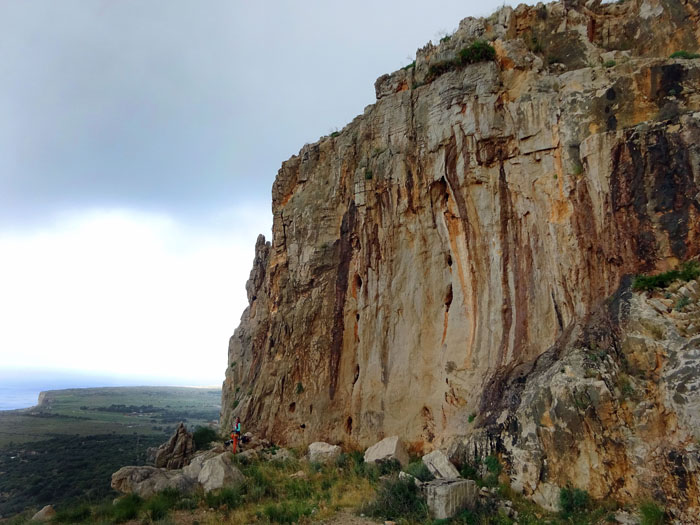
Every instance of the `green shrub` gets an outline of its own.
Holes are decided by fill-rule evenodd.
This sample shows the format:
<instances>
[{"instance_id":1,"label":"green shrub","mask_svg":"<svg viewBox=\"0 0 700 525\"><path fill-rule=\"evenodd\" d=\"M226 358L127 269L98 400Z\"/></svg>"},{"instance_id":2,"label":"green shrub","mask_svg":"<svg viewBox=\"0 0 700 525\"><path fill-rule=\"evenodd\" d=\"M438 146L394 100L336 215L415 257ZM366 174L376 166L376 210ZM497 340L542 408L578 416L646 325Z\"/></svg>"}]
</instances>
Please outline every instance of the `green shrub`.
<instances>
[{"instance_id":1,"label":"green shrub","mask_svg":"<svg viewBox=\"0 0 700 525\"><path fill-rule=\"evenodd\" d=\"M430 81L445 73L467 65L479 62L494 60L496 55L495 49L487 42L481 40L477 40L459 51L455 59L439 62L431 65L428 72L427 80Z\"/></svg>"},{"instance_id":2,"label":"green shrub","mask_svg":"<svg viewBox=\"0 0 700 525\"><path fill-rule=\"evenodd\" d=\"M217 509L224 507L230 509L234 509L242 504L243 500L241 489L237 487L225 487L218 490L209 492L205 494L205 501L208 507Z\"/></svg>"},{"instance_id":3,"label":"green shrub","mask_svg":"<svg viewBox=\"0 0 700 525\"><path fill-rule=\"evenodd\" d=\"M690 299L689 297L684 295L680 298L677 301L674 307L675 311L681 311L687 306L690 304Z\"/></svg>"},{"instance_id":4,"label":"green shrub","mask_svg":"<svg viewBox=\"0 0 700 525\"><path fill-rule=\"evenodd\" d=\"M471 413L468 418L468 422L471 423L475 420L476 416L476 413Z\"/></svg>"},{"instance_id":5,"label":"green shrub","mask_svg":"<svg viewBox=\"0 0 700 525\"><path fill-rule=\"evenodd\" d=\"M378 462L377 466L381 475L387 475L399 472L401 469L401 465L399 461L393 458L388 460Z\"/></svg>"},{"instance_id":6,"label":"green shrub","mask_svg":"<svg viewBox=\"0 0 700 525\"><path fill-rule=\"evenodd\" d=\"M604 62L603 66L606 68L610 68L615 66L616 65L616 61L614 60L609 60L605 62Z\"/></svg>"},{"instance_id":7,"label":"green shrub","mask_svg":"<svg viewBox=\"0 0 700 525\"><path fill-rule=\"evenodd\" d=\"M673 282L677 280L688 281L696 279L700 276L700 264L696 261L687 261L681 265L679 269L672 270L655 275L650 276L644 275L637 275L633 281L632 288L637 291L650 291L659 288L665 288Z\"/></svg>"},{"instance_id":8,"label":"green shrub","mask_svg":"<svg viewBox=\"0 0 700 525\"><path fill-rule=\"evenodd\" d=\"M423 482L430 481L434 479L433 475L428 468L421 459L412 462L406 467L405 471L414 477Z\"/></svg>"},{"instance_id":9,"label":"green shrub","mask_svg":"<svg viewBox=\"0 0 700 525\"><path fill-rule=\"evenodd\" d=\"M416 62L414 61L409 64L401 68L403 70L408 70L414 68L415 68Z\"/></svg>"},{"instance_id":10,"label":"green shrub","mask_svg":"<svg viewBox=\"0 0 700 525\"><path fill-rule=\"evenodd\" d=\"M167 501L160 498L155 497L146 502L145 507L146 512L149 518L153 521L158 521L166 517L171 507L168 505Z\"/></svg>"},{"instance_id":11,"label":"green shrub","mask_svg":"<svg viewBox=\"0 0 700 525\"><path fill-rule=\"evenodd\" d=\"M201 450L205 448L213 441L217 440L218 437L216 432L210 428L201 426L197 426L193 434L193 438L196 450Z\"/></svg>"},{"instance_id":12,"label":"green shrub","mask_svg":"<svg viewBox=\"0 0 700 525\"><path fill-rule=\"evenodd\" d=\"M665 510L653 501L648 501L641 504L639 508L641 516L641 525L661 525L665 523Z\"/></svg>"},{"instance_id":13,"label":"green shrub","mask_svg":"<svg viewBox=\"0 0 700 525\"><path fill-rule=\"evenodd\" d=\"M697 279L700 275L700 264L696 261L687 261L681 265L679 274L679 278L684 281L689 281Z\"/></svg>"},{"instance_id":14,"label":"green shrub","mask_svg":"<svg viewBox=\"0 0 700 525\"><path fill-rule=\"evenodd\" d=\"M377 518L381 518L397 520L401 518L408 520L420 521L426 519L428 515L427 506L421 498L415 483L411 480L403 480L396 478L391 478L381 484L377 492L376 500L364 506L362 510L367 515Z\"/></svg>"},{"instance_id":15,"label":"green shrub","mask_svg":"<svg viewBox=\"0 0 700 525\"><path fill-rule=\"evenodd\" d=\"M689 52L685 50L680 50L670 55L670 58L675 59L677 58L682 59L695 59L700 58L700 54L696 53Z\"/></svg>"},{"instance_id":16,"label":"green shrub","mask_svg":"<svg viewBox=\"0 0 700 525\"><path fill-rule=\"evenodd\" d=\"M120 523L134 519L137 517L143 505L143 500L138 495L132 494L128 494L117 501L114 506L113 518L116 523Z\"/></svg>"},{"instance_id":17,"label":"green shrub","mask_svg":"<svg viewBox=\"0 0 700 525\"><path fill-rule=\"evenodd\" d=\"M485 61L490 61L495 59L496 53L494 48L487 42L480 40L476 40L469 46L460 50L458 54L459 60L459 64L462 65L470 64Z\"/></svg>"},{"instance_id":18,"label":"green shrub","mask_svg":"<svg viewBox=\"0 0 700 525\"><path fill-rule=\"evenodd\" d=\"M364 175L365 180L370 180L373 178L373 174L372 170L368 169L366 169Z\"/></svg>"},{"instance_id":19,"label":"green shrub","mask_svg":"<svg viewBox=\"0 0 700 525\"><path fill-rule=\"evenodd\" d=\"M340 133L339 131L334 131L330 133L330 136L333 138L339 137Z\"/></svg>"},{"instance_id":20,"label":"green shrub","mask_svg":"<svg viewBox=\"0 0 700 525\"><path fill-rule=\"evenodd\" d=\"M586 511L590 505L590 495L585 491L580 489L567 486L560 489L559 501L561 512L564 517L568 517L574 514Z\"/></svg>"},{"instance_id":21,"label":"green shrub","mask_svg":"<svg viewBox=\"0 0 700 525\"><path fill-rule=\"evenodd\" d=\"M268 518L271 523L297 523L302 516L310 516L314 508L309 503L302 501L291 501L277 504L269 504L264 507L262 514Z\"/></svg>"},{"instance_id":22,"label":"green shrub","mask_svg":"<svg viewBox=\"0 0 700 525\"><path fill-rule=\"evenodd\" d=\"M460 474L463 478L475 480L479 479L478 468L474 464L467 462L462 467L460 470Z\"/></svg>"}]
</instances>

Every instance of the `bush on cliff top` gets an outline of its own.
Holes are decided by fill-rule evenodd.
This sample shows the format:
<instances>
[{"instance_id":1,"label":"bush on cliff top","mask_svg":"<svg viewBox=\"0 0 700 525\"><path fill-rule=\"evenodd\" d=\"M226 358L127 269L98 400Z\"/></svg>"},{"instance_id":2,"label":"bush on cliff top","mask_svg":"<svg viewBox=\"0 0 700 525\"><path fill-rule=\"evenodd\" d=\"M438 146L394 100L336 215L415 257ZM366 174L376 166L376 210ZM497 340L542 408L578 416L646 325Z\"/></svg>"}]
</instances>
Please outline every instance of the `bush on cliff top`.
<instances>
[{"instance_id":1,"label":"bush on cliff top","mask_svg":"<svg viewBox=\"0 0 700 525\"><path fill-rule=\"evenodd\" d=\"M496 55L495 49L488 43L484 41L478 40L468 46L460 50L455 59L439 62L430 66L426 81L430 82L439 76L445 73L467 65L479 62L494 60Z\"/></svg>"}]
</instances>

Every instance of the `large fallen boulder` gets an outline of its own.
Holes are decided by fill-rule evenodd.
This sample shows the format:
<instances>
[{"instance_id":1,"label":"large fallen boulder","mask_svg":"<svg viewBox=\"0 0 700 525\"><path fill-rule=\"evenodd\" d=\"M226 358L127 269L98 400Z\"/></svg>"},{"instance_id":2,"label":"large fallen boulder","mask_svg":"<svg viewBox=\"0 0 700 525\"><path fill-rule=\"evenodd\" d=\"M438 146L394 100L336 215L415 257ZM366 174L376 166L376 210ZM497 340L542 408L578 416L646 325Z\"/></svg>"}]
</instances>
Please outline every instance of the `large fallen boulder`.
<instances>
[{"instance_id":1,"label":"large fallen boulder","mask_svg":"<svg viewBox=\"0 0 700 525\"><path fill-rule=\"evenodd\" d=\"M447 456L440 450L436 450L422 457L422 461L433 475L436 478L441 479L452 479L461 477L458 470L456 468L449 460Z\"/></svg>"},{"instance_id":2,"label":"large fallen boulder","mask_svg":"<svg viewBox=\"0 0 700 525\"><path fill-rule=\"evenodd\" d=\"M384 439L367 449L364 456L365 463L379 463L394 460L398 461L402 466L406 466L410 460L403 443L399 436L392 436Z\"/></svg>"},{"instance_id":3,"label":"large fallen boulder","mask_svg":"<svg viewBox=\"0 0 700 525\"><path fill-rule=\"evenodd\" d=\"M199 453L192 458L189 464L181 469L184 475L194 480L197 480L203 466L204 462L222 453L215 450L209 450L202 453Z\"/></svg>"},{"instance_id":4,"label":"large fallen boulder","mask_svg":"<svg viewBox=\"0 0 700 525\"><path fill-rule=\"evenodd\" d=\"M245 476L233 465L230 454L224 453L209 459L203 462L201 469L197 478L198 482L206 492L220 488L241 485L245 480Z\"/></svg>"},{"instance_id":5,"label":"large fallen boulder","mask_svg":"<svg viewBox=\"0 0 700 525\"><path fill-rule=\"evenodd\" d=\"M314 442L309 445L307 457L310 462L323 463L328 463L333 461L342 453L341 447L323 442Z\"/></svg>"},{"instance_id":6,"label":"large fallen boulder","mask_svg":"<svg viewBox=\"0 0 700 525\"><path fill-rule=\"evenodd\" d=\"M172 470L147 466L127 466L120 469L112 475L111 487L120 492L128 494L133 493L143 498L147 498L165 489L175 489L182 493L189 493L193 491L196 485L195 480L188 477L180 470Z\"/></svg>"},{"instance_id":7,"label":"large fallen boulder","mask_svg":"<svg viewBox=\"0 0 700 525\"><path fill-rule=\"evenodd\" d=\"M426 497L427 504L432 516L436 519L447 519L452 517L465 508L473 508L476 502L477 492L476 481L463 479L438 479L423 484L422 489Z\"/></svg>"},{"instance_id":8,"label":"large fallen boulder","mask_svg":"<svg viewBox=\"0 0 700 525\"><path fill-rule=\"evenodd\" d=\"M173 436L165 443L156 449L154 461L155 466L159 468L179 469L188 464L195 450L193 436L186 428L182 421L178 426Z\"/></svg>"}]
</instances>

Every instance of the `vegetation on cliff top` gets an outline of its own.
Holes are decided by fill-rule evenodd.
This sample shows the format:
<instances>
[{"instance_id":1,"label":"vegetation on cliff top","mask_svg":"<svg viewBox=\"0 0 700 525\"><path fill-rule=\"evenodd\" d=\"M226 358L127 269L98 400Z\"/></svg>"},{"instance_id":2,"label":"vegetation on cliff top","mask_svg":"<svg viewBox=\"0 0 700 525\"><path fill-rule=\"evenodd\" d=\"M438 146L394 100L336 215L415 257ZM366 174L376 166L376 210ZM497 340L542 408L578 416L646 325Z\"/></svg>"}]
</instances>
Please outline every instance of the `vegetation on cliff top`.
<instances>
[{"instance_id":1,"label":"vegetation on cliff top","mask_svg":"<svg viewBox=\"0 0 700 525\"><path fill-rule=\"evenodd\" d=\"M478 40L459 51L456 58L437 63L430 66L426 80L427 82L431 82L441 75L448 72L474 63L494 60L496 55L495 49L488 43L484 41Z\"/></svg>"}]
</instances>

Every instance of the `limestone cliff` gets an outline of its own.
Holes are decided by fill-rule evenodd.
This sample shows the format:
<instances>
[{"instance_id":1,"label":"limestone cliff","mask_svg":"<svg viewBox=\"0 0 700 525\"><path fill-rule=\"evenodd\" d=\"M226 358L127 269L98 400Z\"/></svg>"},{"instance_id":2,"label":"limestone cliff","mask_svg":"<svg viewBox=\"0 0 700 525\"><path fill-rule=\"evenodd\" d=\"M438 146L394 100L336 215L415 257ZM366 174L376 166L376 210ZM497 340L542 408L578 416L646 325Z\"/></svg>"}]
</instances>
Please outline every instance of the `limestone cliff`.
<instances>
[{"instance_id":1,"label":"limestone cliff","mask_svg":"<svg viewBox=\"0 0 700 525\"><path fill-rule=\"evenodd\" d=\"M627 477L646 467L611 452L594 456L593 452L634 446L620 435L645 439L639 414L617 412L594 427L580 411L545 425L548 415L558 398L575 402L564 386L566 374L581 371L572 364L604 303L630 274L664 270L698 254L700 242L700 60L668 59L671 52L700 49L700 0L628 0L619 4L566 0L552 4L503 9L487 19L464 19L451 38L419 50L414 65L376 80L377 101L339 133L307 146L282 165L272 189L273 239L259 238L247 291L250 304L230 342L222 411L223 426L239 414L247 427L278 441L295 444L321 439L362 447L397 433L418 450L452 446L455 457L490 447L502 456L516 485L546 503L553 486L570 482L601 495L633 499L649 489L650 476ZM477 39L492 42L496 59L465 65L458 56ZM565 446L541 428L569 427ZM689 436L688 420L673 414L680 436ZM693 474L684 498L697 497L697 474ZM658 384L648 393L651 400L666 396ZM618 426L607 441L601 437L607 424ZM659 439L668 419L654 419ZM577 442L588 447L588 463L583 462ZM602 468L619 478L596 478ZM623 334L625 324L615 321L616 333ZM662 489L677 496L678 485Z\"/></svg>"}]
</instances>

